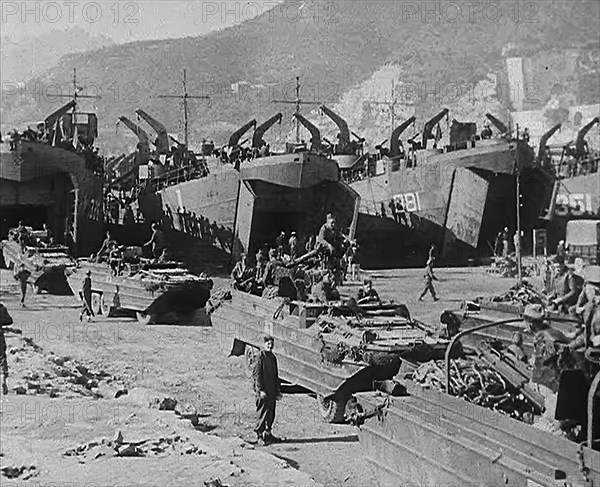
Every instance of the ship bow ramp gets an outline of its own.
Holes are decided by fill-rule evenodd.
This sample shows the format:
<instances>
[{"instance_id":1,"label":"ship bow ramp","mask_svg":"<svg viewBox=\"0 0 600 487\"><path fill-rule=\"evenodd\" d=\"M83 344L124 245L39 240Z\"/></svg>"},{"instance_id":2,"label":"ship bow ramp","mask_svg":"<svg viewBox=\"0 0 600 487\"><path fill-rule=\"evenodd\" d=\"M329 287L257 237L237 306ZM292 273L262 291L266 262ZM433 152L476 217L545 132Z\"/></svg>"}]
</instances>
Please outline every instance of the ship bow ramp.
<instances>
[{"instance_id":1,"label":"ship bow ramp","mask_svg":"<svg viewBox=\"0 0 600 487\"><path fill-rule=\"evenodd\" d=\"M308 152L301 152L260 158L242 167L235 228L238 239L236 253L243 251L251 251L272 240L283 231L288 235L294 230L302 240L317 233L321 225L325 222L327 213L336 214L339 228L346 231L352 227L359 198L357 193L339 179L339 170L335 161L322 155Z\"/></svg>"}]
</instances>

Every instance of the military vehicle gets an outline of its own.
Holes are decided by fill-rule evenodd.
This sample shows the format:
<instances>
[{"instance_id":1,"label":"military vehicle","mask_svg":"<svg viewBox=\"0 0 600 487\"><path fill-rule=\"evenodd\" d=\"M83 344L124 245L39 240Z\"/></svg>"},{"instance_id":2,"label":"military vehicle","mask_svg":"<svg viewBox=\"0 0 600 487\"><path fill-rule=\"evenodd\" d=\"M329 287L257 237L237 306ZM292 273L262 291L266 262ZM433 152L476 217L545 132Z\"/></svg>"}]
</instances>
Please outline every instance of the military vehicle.
<instances>
[{"instance_id":1,"label":"military vehicle","mask_svg":"<svg viewBox=\"0 0 600 487\"><path fill-rule=\"evenodd\" d=\"M313 303L282 298L268 299L235 290L225 295L211 315L213 326L223 341L222 349L232 356L245 356L249 374L265 334L275 337L280 377L289 383L300 386L316 394L320 413L324 420L330 422L342 422L347 414L347 405L354 392L371 390L375 382L391 378L397 373L403 360L419 362L442 356L448 343L447 339L439 337L434 330L411 318L405 306L391 303L361 305L353 309L341 302Z\"/></svg>"},{"instance_id":2,"label":"military vehicle","mask_svg":"<svg viewBox=\"0 0 600 487\"><path fill-rule=\"evenodd\" d=\"M179 262L156 263L135 258L135 252L129 257L114 259L110 262L94 262L88 259L78 259L77 267L67 272L67 280L74 294L83 298L81 292L84 279L89 272L92 284L92 310L96 313L108 316L113 312L134 311L141 324L157 323L166 324L209 326L211 321L203 310L210 296L212 281L208 278L191 274Z\"/></svg>"},{"instance_id":3,"label":"military vehicle","mask_svg":"<svg viewBox=\"0 0 600 487\"><path fill-rule=\"evenodd\" d=\"M22 252L21 244L17 240L15 229L9 231L8 239L1 242L4 261L8 268L16 270L23 264L26 270L30 272L29 282L37 295L43 291L57 295L68 295L72 294L65 275L66 270L75 266L75 261L69 254L69 249L65 246L53 244L49 242L45 231L38 231L28 228L28 240Z\"/></svg>"}]
</instances>

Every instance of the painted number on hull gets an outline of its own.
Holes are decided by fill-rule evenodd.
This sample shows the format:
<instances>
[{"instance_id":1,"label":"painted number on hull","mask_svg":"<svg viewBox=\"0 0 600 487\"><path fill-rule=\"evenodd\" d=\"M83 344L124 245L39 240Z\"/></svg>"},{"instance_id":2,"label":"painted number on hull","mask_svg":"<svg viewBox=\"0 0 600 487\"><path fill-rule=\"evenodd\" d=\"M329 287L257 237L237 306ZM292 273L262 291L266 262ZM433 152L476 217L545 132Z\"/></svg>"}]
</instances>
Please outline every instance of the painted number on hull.
<instances>
[{"instance_id":1,"label":"painted number on hull","mask_svg":"<svg viewBox=\"0 0 600 487\"><path fill-rule=\"evenodd\" d=\"M414 212L419 211L422 209L419 195L416 191L415 193L408 193L395 195L394 198L395 201L399 201L407 212Z\"/></svg>"},{"instance_id":2,"label":"painted number on hull","mask_svg":"<svg viewBox=\"0 0 600 487\"><path fill-rule=\"evenodd\" d=\"M556 204L555 213L559 216L567 216L565 215L579 216L593 213L592 206L592 199L590 194L570 193L572 194L558 194L556 197Z\"/></svg>"}]
</instances>

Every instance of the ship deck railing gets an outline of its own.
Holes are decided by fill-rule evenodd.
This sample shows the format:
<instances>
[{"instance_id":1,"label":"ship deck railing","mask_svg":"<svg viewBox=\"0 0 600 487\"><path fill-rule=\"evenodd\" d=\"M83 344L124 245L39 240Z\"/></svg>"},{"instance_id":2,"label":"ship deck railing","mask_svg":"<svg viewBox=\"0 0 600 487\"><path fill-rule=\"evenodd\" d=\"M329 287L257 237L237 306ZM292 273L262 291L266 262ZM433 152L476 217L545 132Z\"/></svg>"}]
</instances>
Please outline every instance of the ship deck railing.
<instances>
[{"instance_id":1,"label":"ship deck railing","mask_svg":"<svg viewBox=\"0 0 600 487\"><path fill-rule=\"evenodd\" d=\"M578 161L576 159L564 161L564 160L552 164L553 169L558 179L566 179L598 173L600 166L600 154L596 154L591 157Z\"/></svg>"},{"instance_id":2,"label":"ship deck railing","mask_svg":"<svg viewBox=\"0 0 600 487\"><path fill-rule=\"evenodd\" d=\"M155 191L158 191L166 187L170 186L191 180L200 178L208 175L207 167L192 164L175 168L158 177L150 179L147 184Z\"/></svg>"}]
</instances>

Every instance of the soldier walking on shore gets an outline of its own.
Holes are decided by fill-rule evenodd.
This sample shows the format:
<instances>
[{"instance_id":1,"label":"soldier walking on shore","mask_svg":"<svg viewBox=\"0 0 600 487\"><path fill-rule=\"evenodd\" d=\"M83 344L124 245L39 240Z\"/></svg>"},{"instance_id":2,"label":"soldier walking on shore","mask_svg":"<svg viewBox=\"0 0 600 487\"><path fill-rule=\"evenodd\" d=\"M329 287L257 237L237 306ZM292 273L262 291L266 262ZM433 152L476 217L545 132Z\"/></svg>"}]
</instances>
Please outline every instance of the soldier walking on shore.
<instances>
[{"instance_id":1,"label":"soldier walking on shore","mask_svg":"<svg viewBox=\"0 0 600 487\"><path fill-rule=\"evenodd\" d=\"M420 302L429 290L432 296L434 301L438 301L435 290L433 286L433 280L438 281L437 277L433 273L433 268L432 270L433 263L433 259L429 258L426 264L425 271L424 279L425 277L425 287L418 299Z\"/></svg>"},{"instance_id":2,"label":"soldier walking on shore","mask_svg":"<svg viewBox=\"0 0 600 487\"><path fill-rule=\"evenodd\" d=\"M83 317L86 316L88 321L91 321L94 314L92 308L92 290L91 271L88 270L84 279L81 292L84 307L80 314L79 320L83 322Z\"/></svg>"},{"instance_id":3,"label":"soldier walking on shore","mask_svg":"<svg viewBox=\"0 0 600 487\"><path fill-rule=\"evenodd\" d=\"M264 336L264 347L258 356L253 370L254 388L256 394L257 424L255 430L258 437L258 441L267 444L279 440L272 435L272 427L275 417L276 405L276 401L281 398L280 387L280 381L278 373L277 359L273 353L274 339L272 336Z\"/></svg>"},{"instance_id":4,"label":"soldier walking on shore","mask_svg":"<svg viewBox=\"0 0 600 487\"><path fill-rule=\"evenodd\" d=\"M26 269L24 264L22 262L19 267L19 271L15 274L15 278L20 282L21 298L20 303L21 307L25 307L25 300L27 289L28 280L32 273Z\"/></svg>"}]
</instances>

